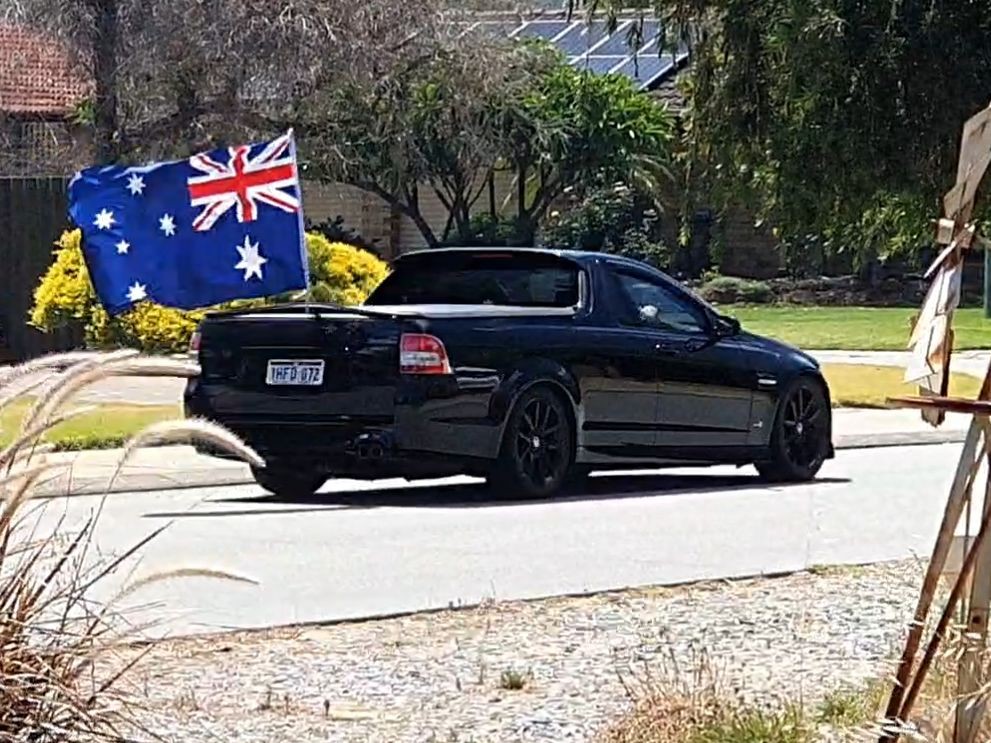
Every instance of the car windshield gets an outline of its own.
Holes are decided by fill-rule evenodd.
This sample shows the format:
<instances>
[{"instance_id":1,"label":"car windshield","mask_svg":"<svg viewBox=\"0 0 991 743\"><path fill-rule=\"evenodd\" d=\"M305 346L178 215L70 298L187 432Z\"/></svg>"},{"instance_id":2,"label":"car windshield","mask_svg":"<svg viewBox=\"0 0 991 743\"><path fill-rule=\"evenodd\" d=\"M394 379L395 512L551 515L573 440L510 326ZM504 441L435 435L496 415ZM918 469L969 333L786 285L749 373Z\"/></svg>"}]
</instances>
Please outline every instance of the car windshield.
<instances>
[{"instance_id":1,"label":"car windshield","mask_svg":"<svg viewBox=\"0 0 991 743\"><path fill-rule=\"evenodd\" d=\"M471 253L466 255L452 254L419 257L401 262L366 301L366 305L431 304L490 305L559 308L575 306L579 300L579 268L571 262L552 255L500 253L483 254Z\"/></svg>"}]
</instances>

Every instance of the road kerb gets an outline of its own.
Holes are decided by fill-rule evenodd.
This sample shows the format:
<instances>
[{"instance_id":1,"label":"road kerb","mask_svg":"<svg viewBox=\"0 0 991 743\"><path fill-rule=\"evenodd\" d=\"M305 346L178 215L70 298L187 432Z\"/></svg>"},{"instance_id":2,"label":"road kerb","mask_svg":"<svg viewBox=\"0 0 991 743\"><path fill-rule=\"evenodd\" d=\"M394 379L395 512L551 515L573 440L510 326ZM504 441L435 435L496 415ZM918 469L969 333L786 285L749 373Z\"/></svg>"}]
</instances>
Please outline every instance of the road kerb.
<instances>
[{"instance_id":1,"label":"road kerb","mask_svg":"<svg viewBox=\"0 0 991 743\"><path fill-rule=\"evenodd\" d=\"M137 471L124 469L116 479L110 492L114 494L240 486L254 484L248 466L235 464L225 460L218 460L219 466L211 468L201 466L184 470L174 467L158 470L144 466ZM845 434L834 437L837 451L888 447L957 444L963 442L965 431L941 431L901 433ZM48 498L101 495L105 494L110 477L106 474L73 474L38 486L37 497ZM76 464L75 471L86 468Z\"/></svg>"}]
</instances>

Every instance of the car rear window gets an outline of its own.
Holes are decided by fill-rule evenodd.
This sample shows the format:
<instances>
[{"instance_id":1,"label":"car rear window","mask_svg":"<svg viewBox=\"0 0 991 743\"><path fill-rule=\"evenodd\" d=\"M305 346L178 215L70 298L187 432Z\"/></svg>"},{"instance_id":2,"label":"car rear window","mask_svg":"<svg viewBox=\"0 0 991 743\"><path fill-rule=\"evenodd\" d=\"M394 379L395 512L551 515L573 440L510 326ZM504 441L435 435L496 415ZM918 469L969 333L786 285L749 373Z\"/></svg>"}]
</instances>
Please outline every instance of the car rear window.
<instances>
[{"instance_id":1,"label":"car rear window","mask_svg":"<svg viewBox=\"0 0 991 743\"><path fill-rule=\"evenodd\" d=\"M372 294L364 304L371 305L423 304L486 304L512 306L563 308L576 305L579 300L579 269L573 262L551 255L491 254L447 254L407 259L398 263L395 269Z\"/></svg>"}]
</instances>

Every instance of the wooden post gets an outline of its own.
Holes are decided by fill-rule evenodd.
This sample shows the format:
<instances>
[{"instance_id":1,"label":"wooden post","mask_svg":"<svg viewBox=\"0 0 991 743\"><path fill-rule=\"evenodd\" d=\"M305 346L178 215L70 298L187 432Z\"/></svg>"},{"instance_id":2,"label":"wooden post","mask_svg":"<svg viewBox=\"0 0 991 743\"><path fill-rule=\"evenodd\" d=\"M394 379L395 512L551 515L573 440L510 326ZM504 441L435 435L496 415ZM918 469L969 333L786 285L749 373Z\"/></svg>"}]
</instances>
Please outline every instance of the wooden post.
<instances>
[{"instance_id":1,"label":"wooden post","mask_svg":"<svg viewBox=\"0 0 991 743\"><path fill-rule=\"evenodd\" d=\"M971 581L971 590L981 602L986 590L991 603L991 540L987 539L988 526L991 521L991 498L986 497L982 511L982 531L968 550L949 601L942 614L938 625L914 676L912 670L939 578L943 571L951 544L964 507L970 500L973 485L982 461L991 458L991 428L988 423L991 411L991 366L988 367L977 399L973 400L928 395L921 397L891 398L888 403L900 407L969 413L972 418L951 489L924 582L916 612L896 675L896 683L889 698L886 714L887 723L896 729L907 721L952 614L967 581ZM960 709L973 710L968 700L958 703L958 728L964 736L980 726L980 711L962 718ZM975 665L973 672L968 672L961 664L958 682L965 691L979 688L980 678L979 668ZM988 560L981 579L985 588L979 589L972 576L979 558ZM883 743L892 743L899 738L899 733L884 731L879 739ZM984 646L975 645L974 657L979 657ZM987 607L979 619L986 627ZM966 739L957 737L953 743L972 743ZM991 490L991 472L984 492Z\"/></svg>"},{"instance_id":2,"label":"wooden post","mask_svg":"<svg viewBox=\"0 0 991 743\"><path fill-rule=\"evenodd\" d=\"M987 540L977 554L971 584L970 596L966 611L967 616L964 652L959 660L957 704L954 743L974 743L986 710L986 699L977 694L985 682L983 663L987 643L988 617L991 607L991 540ZM983 520L988 520L991 509L991 469L989 469L984 489ZM988 445L988 423L985 418L985 456L991 468L991 449Z\"/></svg>"},{"instance_id":3,"label":"wooden post","mask_svg":"<svg viewBox=\"0 0 991 743\"><path fill-rule=\"evenodd\" d=\"M991 318L991 252L985 246L983 265L984 269L983 284L983 309L985 318Z\"/></svg>"},{"instance_id":4,"label":"wooden post","mask_svg":"<svg viewBox=\"0 0 991 743\"><path fill-rule=\"evenodd\" d=\"M907 381L919 380L920 397L889 400L896 405L920 409L923 419L938 427L949 410L973 415L916 609L915 620L911 625L885 715L890 724L906 722L949 620L967 581L971 580L968 624L976 630L976 638L959 667L958 688L972 694L981 682L980 660L986 640L988 614L991 603L991 540L987 539L991 515L991 470L985 488L981 531L973 545L965 549L964 562L937 628L913 678L912 673L925 624L964 506L970 503L970 494L981 460L975 461L978 441L984 439L982 458L987 457L991 468L991 432L985 423L991 415L991 366L986 373L978 400L947 398L950 360L953 346L953 312L959 301L959 289L964 251L970 249L977 228L971 221L977 189L991 164L991 105L965 121L960 146L956 182L943 198L943 217L936 222L936 242L946 246L926 274L936 276L910 334L909 345L914 355L906 375ZM958 700L956 743L970 743L983 715L984 705L969 705ZM991 315L991 256L985 243L985 315ZM881 743L897 741L899 732L882 733Z\"/></svg>"},{"instance_id":5,"label":"wooden post","mask_svg":"<svg viewBox=\"0 0 991 743\"><path fill-rule=\"evenodd\" d=\"M967 554L943 611L921 661L918 672L907 691L898 719L903 721L907 719L920 692L926 676L941 643L953 612L973 569L977 554L984 549L990 532L991 524L991 511L984 516L972 549ZM894 739L898 738L898 733L894 733Z\"/></svg>"},{"instance_id":6,"label":"wooden post","mask_svg":"<svg viewBox=\"0 0 991 743\"><path fill-rule=\"evenodd\" d=\"M973 465L984 429L975 417L969 427L945 509L942 523L939 530L923 583L913 622L910 626L908 635L885 714L886 720L899 721L905 692L909 685L916 656L939 580L945 566L956 528L963 510L973 479ZM883 734L879 743L893 743L898 737L890 734Z\"/></svg>"}]
</instances>

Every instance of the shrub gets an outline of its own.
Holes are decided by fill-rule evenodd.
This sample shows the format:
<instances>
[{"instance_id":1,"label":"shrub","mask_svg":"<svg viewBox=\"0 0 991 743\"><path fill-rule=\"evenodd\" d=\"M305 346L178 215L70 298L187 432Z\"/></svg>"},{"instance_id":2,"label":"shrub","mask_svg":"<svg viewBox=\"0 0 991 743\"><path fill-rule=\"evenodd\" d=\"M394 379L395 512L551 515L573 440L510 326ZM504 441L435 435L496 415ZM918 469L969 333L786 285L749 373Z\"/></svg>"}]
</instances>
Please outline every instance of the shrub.
<instances>
[{"instance_id":1,"label":"shrub","mask_svg":"<svg viewBox=\"0 0 991 743\"><path fill-rule=\"evenodd\" d=\"M328 218L320 222L314 222L307 220L306 230L310 233L322 235L331 242L345 243L370 252L377 257L381 257L381 247L377 239L367 240L356 231L346 226L343 216L339 215L332 219Z\"/></svg>"},{"instance_id":2,"label":"shrub","mask_svg":"<svg viewBox=\"0 0 991 743\"><path fill-rule=\"evenodd\" d=\"M98 302L82 256L80 230L64 231L56 245L55 260L36 287L29 323L46 332L68 324L79 324L84 328L87 344L98 348L129 347L155 353L182 352L205 311L183 311L146 302L116 317L110 317ZM321 234L306 233L313 295L317 301L359 304L387 273L387 266L372 254L343 243L333 243ZM272 300L247 300L227 304L223 307L260 305Z\"/></svg>"},{"instance_id":3,"label":"shrub","mask_svg":"<svg viewBox=\"0 0 991 743\"><path fill-rule=\"evenodd\" d=\"M458 237L453 240L448 240L444 244L460 247L491 246L501 247L514 245L519 243L520 226L516 217L494 216L486 211L472 216L469 228L470 234L466 237Z\"/></svg>"},{"instance_id":4,"label":"shrub","mask_svg":"<svg viewBox=\"0 0 991 743\"><path fill-rule=\"evenodd\" d=\"M672 254L661 237L661 224L656 208L649 198L622 183L593 189L582 195L569 195L569 202L565 208L550 214L541 230L541 242L548 247L562 249L596 250L628 256L666 269Z\"/></svg>"},{"instance_id":5,"label":"shrub","mask_svg":"<svg viewBox=\"0 0 991 743\"><path fill-rule=\"evenodd\" d=\"M750 304L767 304L775 299L769 283L730 276L717 276L706 281L699 290L699 294L708 301L719 304L733 304L737 303Z\"/></svg>"},{"instance_id":6,"label":"shrub","mask_svg":"<svg viewBox=\"0 0 991 743\"><path fill-rule=\"evenodd\" d=\"M321 234L308 233L307 240L313 298L317 301L349 305L360 304L385 277L388 271L386 264L368 252L340 242L331 242Z\"/></svg>"}]
</instances>

